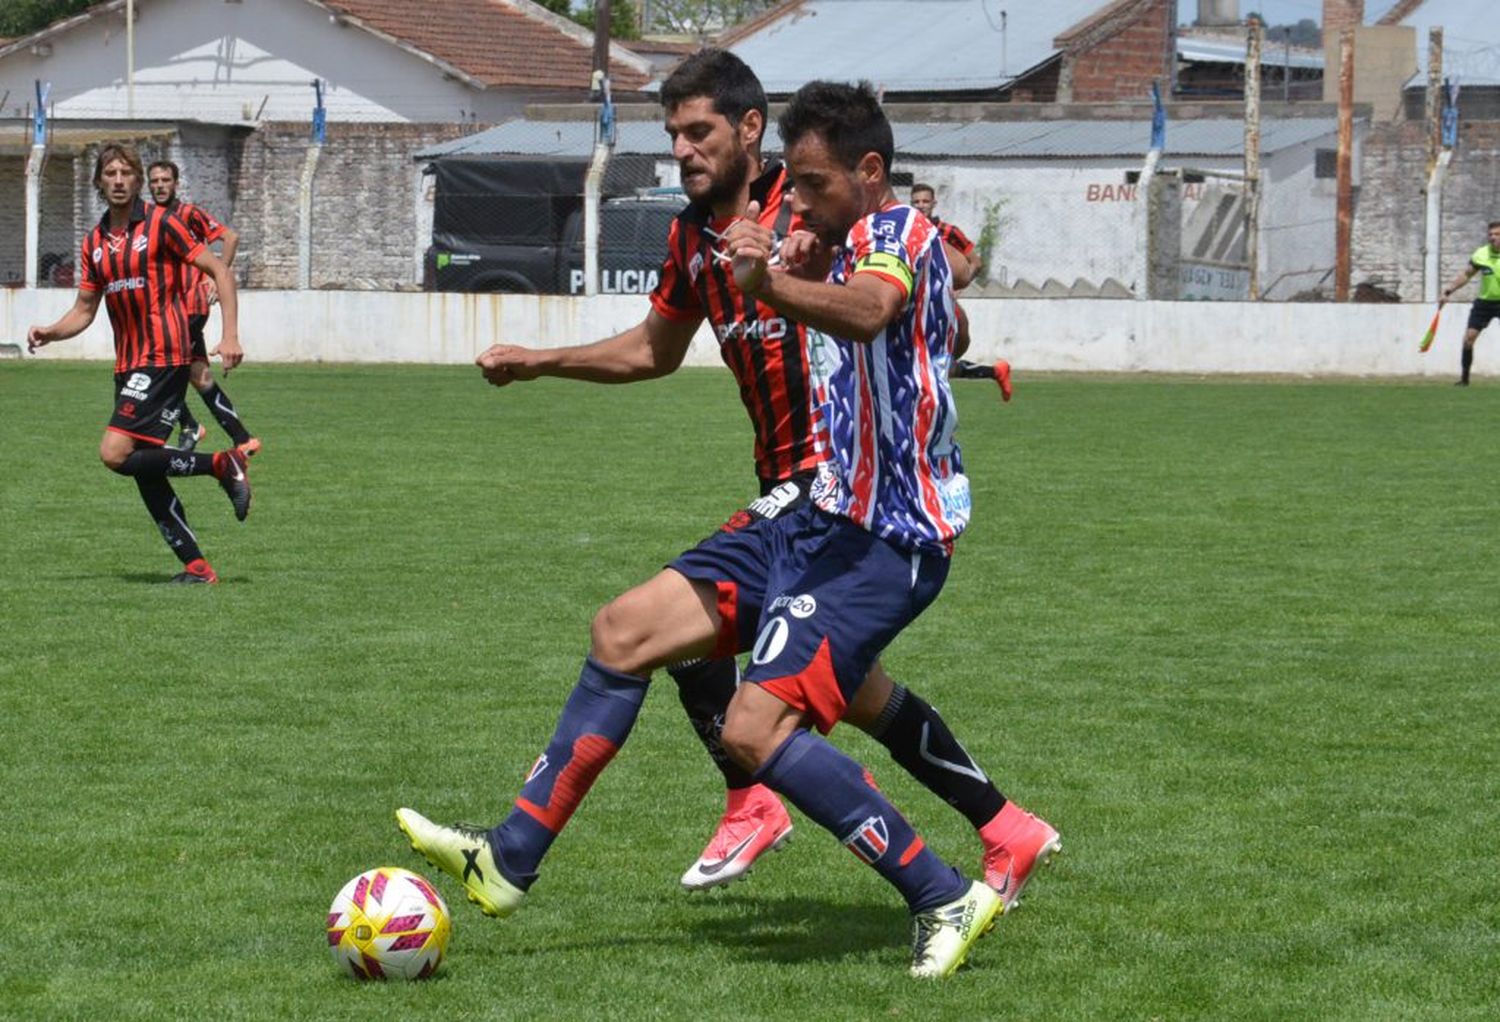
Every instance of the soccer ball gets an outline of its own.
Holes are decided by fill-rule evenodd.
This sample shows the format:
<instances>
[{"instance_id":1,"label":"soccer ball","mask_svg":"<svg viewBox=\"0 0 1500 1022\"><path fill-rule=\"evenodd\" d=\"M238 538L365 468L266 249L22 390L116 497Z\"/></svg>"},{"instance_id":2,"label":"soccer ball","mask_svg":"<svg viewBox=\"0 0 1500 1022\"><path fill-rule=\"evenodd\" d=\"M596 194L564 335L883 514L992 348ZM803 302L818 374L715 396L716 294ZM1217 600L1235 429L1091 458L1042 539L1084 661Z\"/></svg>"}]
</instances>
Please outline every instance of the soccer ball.
<instances>
[{"instance_id":1,"label":"soccer ball","mask_svg":"<svg viewBox=\"0 0 1500 1022\"><path fill-rule=\"evenodd\" d=\"M334 898L327 919L327 936L331 954L340 968L361 980L404 979L423 979L435 973L441 961L452 929L448 908L433 886L424 877L400 867L382 867L363 872L349 881Z\"/></svg>"}]
</instances>

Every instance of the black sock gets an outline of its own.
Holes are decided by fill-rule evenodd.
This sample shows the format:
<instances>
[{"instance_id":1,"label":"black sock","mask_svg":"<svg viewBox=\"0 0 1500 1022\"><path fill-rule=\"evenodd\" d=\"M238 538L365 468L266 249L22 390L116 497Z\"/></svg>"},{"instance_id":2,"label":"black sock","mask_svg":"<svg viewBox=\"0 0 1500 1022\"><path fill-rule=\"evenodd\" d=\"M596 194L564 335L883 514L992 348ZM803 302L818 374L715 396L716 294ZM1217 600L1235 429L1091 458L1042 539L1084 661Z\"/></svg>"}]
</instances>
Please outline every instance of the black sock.
<instances>
[{"instance_id":1,"label":"black sock","mask_svg":"<svg viewBox=\"0 0 1500 1022\"><path fill-rule=\"evenodd\" d=\"M235 444L243 444L252 438L227 395L215 380L208 389L200 391L200 395L219 424L232 439Z\"/></svg>"},{"instance_id":2,"label":"black sock","mask_svg":"<svg viewBox=\"0 0 1500 1022\"><path fill-rule=\"evenodd\" d=\"M185 398L179 413L178 426L185 432L196 433L200 427L197 419L193 416L187 405Z\"/></svg>"},{"instance_id":3,"label":"black sock","mask_svg":"<svg viewBox=\"0 0 1500 1022\"><path fill-rule=\"evenodd\" d=\"M890 751L893 759L930 790L966 816L976 829L989 822L1006 803L1004 797L958 742L936 710L915 694L896 684L889 702L869 733Z\"/></svg>"},{"instance_id":4,"label":"black sock","mask_svg":"<svg viewBox=\"0 0 1500 1022\"><path fill-rule=\"evenodd\" d=\"M695 732L725 779L726 787L732 789L748 787L756 783L749 773L733 762L723 748L721 740L725 711L736 690L739 676L736 662L731 658L715 660L698 660L670 666L667 671L677 683L679 697Z\"/></svg>"},{"instance_id":5,"label":"black sock","mask_svg":"<svg viewBox=\"0 0 1500 1022\"><path fill-rule=\"evenodd\" d=\"M160 479L170 476L185 476L213 474L213 454L209 452L190 452L158 447L136 449L128 456L118 471L124 475L147 479Z\"/></svg>"},{"instance_id":6,"label":"black sock","mask_svg":"<svg viewBox=\"0 0 1500 1022\"><path fill-rule=\"evenodd\" d=\"M1470 379L1470 374L1474 356L1474 347L1466 345L1462 349L1461 362L1462 382L1468 383Z\"/></svg>"},{"instance_id":7,"label":"black sock","mask_svg":"<svg viewBox=\"0 0 1500 1022\"><path fill-rule=\"evenodd\" d=\"M961 378L990 378L994 375L991 367L964 360L956 360L954 364Z\"/></svg>"},{"instance_id":8,"label":"black sock","mask_svg":"<svg viewBox=\"0 0 1500 1022\"><path fill-rule=\"evenodd\" d=\"M194 535L185 519L185 513L171 485L165 478L137 476L136 480L142 499L166 542L183 564L201 558L202 554Z\"/></svg>"}]
</instances>

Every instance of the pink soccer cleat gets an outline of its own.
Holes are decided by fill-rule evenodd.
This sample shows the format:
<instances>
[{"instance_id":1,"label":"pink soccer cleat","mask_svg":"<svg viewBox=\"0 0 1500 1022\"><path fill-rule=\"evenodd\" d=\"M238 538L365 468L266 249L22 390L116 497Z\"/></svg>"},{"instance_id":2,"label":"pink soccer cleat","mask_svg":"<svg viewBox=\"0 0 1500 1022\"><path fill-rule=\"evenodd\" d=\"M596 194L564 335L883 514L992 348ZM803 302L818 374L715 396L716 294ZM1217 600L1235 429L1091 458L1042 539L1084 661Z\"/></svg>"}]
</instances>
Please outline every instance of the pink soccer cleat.
<instances>
[{"instance_id":1,"label":"pink soccer cleat","mask_svg":"<svg viewBox=\"0 0 1500 1022\"><path fill-rule=\"evenodd\" d=\"M1061 850L1060 834L1043 820L1008 801L1000 812L979 831L984 847L983 863L985 883L999 893L1005 913L1011 911L1019 901L1022 892L1037 865L1045 865L1053 854Z\"/></svg>"},{"instance_id":2,"label":"pink soccer cleat","mask_svg":"<svg viewBox=\"0 0 1500 1022\"><path fill-rule=\"evenodd\" d=\"M744 789L732 789L727 792L727 807L712 838L698 859L681 878L681 887L688 892L705 890L730 883L746 875L763 852L779 850L790 838L794 826L780 799L767 787L758 784Z\"/></svg>"}]
</instances>

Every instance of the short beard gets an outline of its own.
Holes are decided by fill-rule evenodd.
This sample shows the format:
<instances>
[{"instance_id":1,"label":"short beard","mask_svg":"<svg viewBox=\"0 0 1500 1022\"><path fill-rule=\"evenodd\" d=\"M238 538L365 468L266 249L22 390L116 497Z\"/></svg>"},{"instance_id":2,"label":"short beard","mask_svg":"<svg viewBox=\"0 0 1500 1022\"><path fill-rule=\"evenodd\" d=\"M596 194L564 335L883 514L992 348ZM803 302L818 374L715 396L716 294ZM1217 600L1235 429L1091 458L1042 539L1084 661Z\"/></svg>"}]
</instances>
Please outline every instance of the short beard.
<instances>
[{"instance_id":1,"label":"short beard","mask_svg":"<svg viewBox=\"0 0 1500 1022\"><path fill-rule=\"evenodd\" d=\"M748 178L751 168L751 159L748 150L740 148L737 155L727 168L724 175L721 179L714 181L698 201L710 207L735 199Z\"/></svg>"}]
</instances>

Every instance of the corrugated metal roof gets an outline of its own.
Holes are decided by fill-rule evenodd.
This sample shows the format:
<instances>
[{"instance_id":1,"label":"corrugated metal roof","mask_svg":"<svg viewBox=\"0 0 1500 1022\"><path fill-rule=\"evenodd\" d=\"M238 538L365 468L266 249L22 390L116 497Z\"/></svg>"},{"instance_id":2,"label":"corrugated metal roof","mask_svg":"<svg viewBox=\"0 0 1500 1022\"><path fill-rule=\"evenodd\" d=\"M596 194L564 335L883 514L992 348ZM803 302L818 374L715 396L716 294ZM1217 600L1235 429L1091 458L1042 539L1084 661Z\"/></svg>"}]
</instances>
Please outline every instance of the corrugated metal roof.
<instances>
[{"instance_id":1,"label":"corrugated metal roof","mask_svg":"<svg viewBox=\"0 0 1500 1022\"><path fill-rule=\"evenodd\" d=\"M1500 32L1497 27L1495 4L1472 0L1426 0L1399 24L1416 28L1416 53L1419 70L1407 85L1425 84L1428 64L1428 34L1432 27L1444 28L1444 76L1456 78L1462 85L1500 86Z\"/></svg>"},{"instance_id":2,"label":"corrugated metal roof","mask_svg":"<svg viewBox=\"0 0 1500 1022\"><path fill-rule=\"evenodd\" d=\"M1149 120L1124 121L1030 121L893 124L898 156L911 159L950 158L1044 159L1144 156L1151 136ZM594 144L594 127L590 122L513 121L474 135L423 150L419 159L453 155L495 155L588 157ZM1169 121L1167 154L1181 156L1239 156L1243 151L1244 122L1232 119ZM1266 119L1262 125L1262 152L1268 153L1336 133L1338 124L1334 118ZM616 153L670 156L670 144L660 122L620 123ZM780 151L780 140L773 122L767 134L767 151Z\"/></svg>"},{"instance_id":3,"label":"corrugated metal roof","mask_svg":"<svg viewBox=\"0 0 1500 1022\"><path fill-rule=\"evenodd\" d=\"M951 91L999 88L1054 55L1053 39L1103 6L1106 0L1050 0L1044 3L1006 3L993 0L811 0L729 46L755 70L769 94L789 94L813 77L843 81L867 80L889 92Z\"/></svg>"},{"instance_id":4,"label":"corrugated metal roof","mask_svg":"<svg viewBox=\"0 0 1500 1022\"><path fill-rule=\"evenodd\" d=\"M1247 50L1245 41L1236 42L1180 36L1177 41L1176 51L1179 59L1187 61L1244 64ZM1289 66L1295 68L1322 69L1324 65L1324 54L1320 51L1310 51L1293 48L1289 55L1283 47L1268 39L1263 46L1261 63L1263 67L1276 67Z\"/></svg>"}]
</instances>

